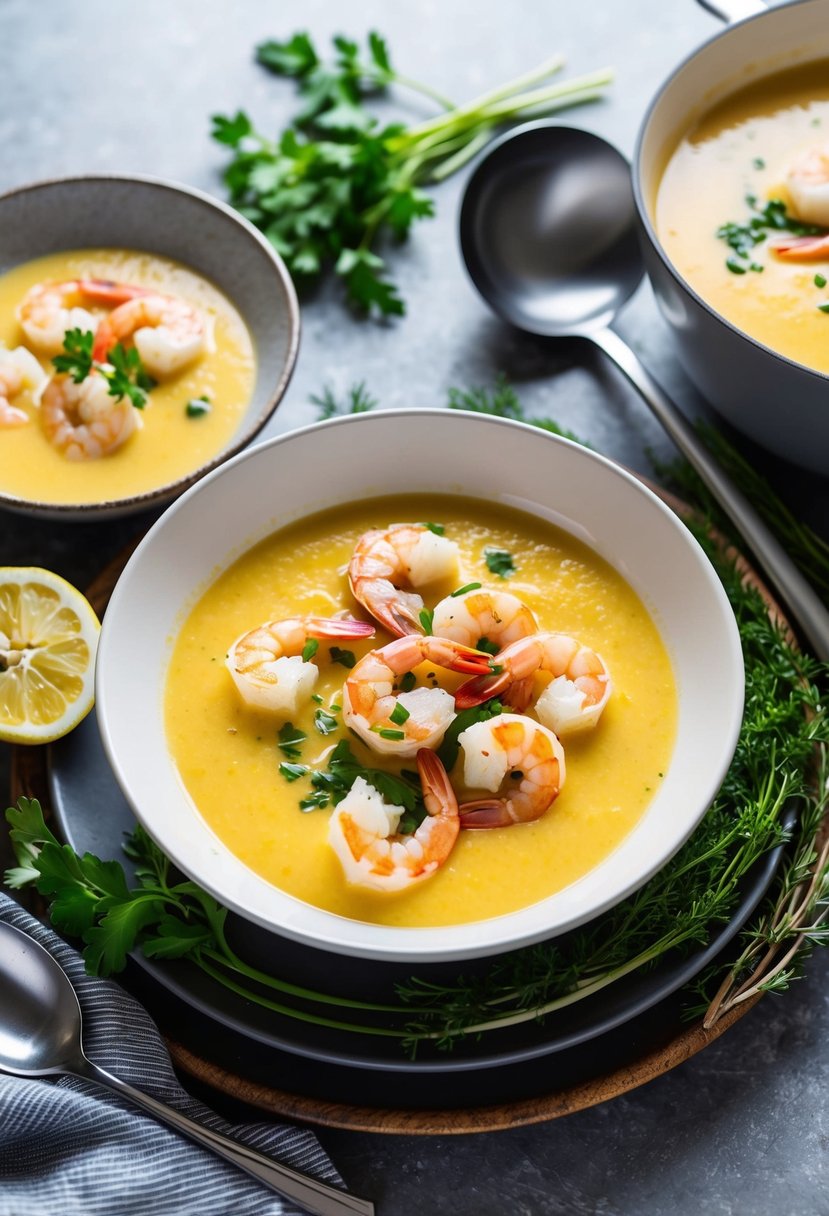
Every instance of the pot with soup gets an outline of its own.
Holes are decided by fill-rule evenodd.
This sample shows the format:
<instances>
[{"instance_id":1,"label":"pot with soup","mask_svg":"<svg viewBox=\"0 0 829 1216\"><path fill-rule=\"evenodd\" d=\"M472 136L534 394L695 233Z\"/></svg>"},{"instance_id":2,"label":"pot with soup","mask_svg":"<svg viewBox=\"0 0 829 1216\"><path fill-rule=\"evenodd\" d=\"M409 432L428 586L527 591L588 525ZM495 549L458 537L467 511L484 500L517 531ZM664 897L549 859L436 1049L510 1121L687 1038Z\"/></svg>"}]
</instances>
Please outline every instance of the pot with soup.
<instances>
[{"instance_id":1,"label":"pot with soup","mask_svg":"<svg viewBox=\"0 0 829 1216\"><path fill-rule=\"evenodd\" d=\"M649 276L684 367L703 395L737 428L771 450L800 465L829 475L829 3L825 0L804 0L756 15L720 33L682 64L658 93L642 125L635 158L634 186Z\"/></svg>"}]
</instances>

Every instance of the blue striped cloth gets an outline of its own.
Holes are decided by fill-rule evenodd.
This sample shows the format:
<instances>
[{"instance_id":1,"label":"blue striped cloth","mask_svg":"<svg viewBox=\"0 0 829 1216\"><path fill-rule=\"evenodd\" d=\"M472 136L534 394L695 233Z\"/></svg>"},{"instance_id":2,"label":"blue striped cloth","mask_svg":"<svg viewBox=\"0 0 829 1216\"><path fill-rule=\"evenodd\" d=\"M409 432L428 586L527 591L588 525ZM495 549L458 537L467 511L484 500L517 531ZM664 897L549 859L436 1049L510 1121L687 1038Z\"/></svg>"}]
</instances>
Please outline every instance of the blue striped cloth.
<instances>
[{"instance_id":1,"label":"blue striped cloth","mask_svg":"<svg viewBox=\"0 0 829 1216\"><path fill-rule=\"evenodd\" d=\"M0 1216L278 1216L302 1212L294 1203L279 1197L249 1176L163 1126L117 1096L86 1081L63 1077L57 1081L17 1079L0 1074ZM343 1183L312 1132L285 1124L257 1123L232 1126L187 1093L178 1083L159 1032L144 1009L115 983L86 976L82 960L74 950L4 894L0 892L0 918L30 934L53 954L73 981L83 1012L85 1049L90 1058L114 1074L200 1122L297 1169L339 1186ZM0 992L0 1026L3 999Z\"/></svg>"}]
</instances>

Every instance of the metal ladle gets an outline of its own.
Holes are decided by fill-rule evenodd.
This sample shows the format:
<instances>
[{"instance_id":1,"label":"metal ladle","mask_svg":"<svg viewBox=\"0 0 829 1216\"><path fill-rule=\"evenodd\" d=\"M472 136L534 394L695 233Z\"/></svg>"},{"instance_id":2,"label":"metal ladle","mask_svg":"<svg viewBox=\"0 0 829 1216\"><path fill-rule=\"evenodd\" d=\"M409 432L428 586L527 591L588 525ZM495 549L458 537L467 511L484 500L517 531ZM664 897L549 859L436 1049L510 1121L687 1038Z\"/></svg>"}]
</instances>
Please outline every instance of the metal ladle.
<instances>
[{"instance_id":1,"label":"metal ladle","mask_svg":"<svg viewBox=\"0 0 829 1216\"><path fill-rule=\"evenodd\" d=\"M588 339L601 349L625 374L751 548L757 563L820 660L829 660L829 611L749 502L717 464L692 427L610 324L643 279L644 267L637 236L630 168L623 156L602 138L585 131L539 121L522 127L500 138L478 163L466 187L460 213L461 249L468 271L480 294L499 315L524 331L544 336Z\"/></svg>"},{"instance_id":2,"label":"metal ladle","mask_svg":"<svg viewBox=\"0 0 829 1216\"><path fill-rule=\"evenodd\" d=\"M27 1078L68 1074L103 1085L143 1108L149 1114L235 1165L316 1216L372 1216L374 1205L298 1172L201 1125L119 1079L90 1061L83 1052L81 1009L71 981L53 956L31 937L5 922L0 920L0 1071Z\"/></svg>"}]
</instances>

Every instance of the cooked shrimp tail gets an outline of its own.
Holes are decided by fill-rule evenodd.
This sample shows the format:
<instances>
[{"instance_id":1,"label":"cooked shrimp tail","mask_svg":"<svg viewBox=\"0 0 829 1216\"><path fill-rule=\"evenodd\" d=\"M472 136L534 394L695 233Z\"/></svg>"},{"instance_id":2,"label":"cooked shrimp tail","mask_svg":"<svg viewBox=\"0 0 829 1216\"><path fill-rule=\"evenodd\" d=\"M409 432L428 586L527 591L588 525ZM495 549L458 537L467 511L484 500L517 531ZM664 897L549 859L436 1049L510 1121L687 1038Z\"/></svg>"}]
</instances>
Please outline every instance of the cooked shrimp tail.
<instances>
[{"instance_id":1,"label":"cooked shrimp tail","mask_svg":"<svg viewBox=\"0 0 829 1216\"><path fill-rule=\"evenodd\" d=\"M811 145L801 150L789 166L785 181L794 214L803 222L817 226L829 227L829 141L820 145Z\"/></svg>"},{"instance_id":2,"label":"cooked shrimp tail","mask_svg":"<svg viewBox=\"0 0 829 1216\"><path fill-rule=\"evenodd\" d=\"M435 754L426 748L417 752L417 764L427 815L412 834L400 834L397 830L404 808L387 804L379 793L361 777L357 778L347 796L336 807L329 822L329 841L341 864L346 878L352 884L388 894L403 892L433 875L448 859L456 843L460 828L457 800L443 765Z\"/></svg>"},{"instance_id":3,"label":"cooked shrimp tail","mask_svg":"<svg viewBox=\"0 0 829 1216\"><path fill-rule=\"evenodd\" d=\"M469 708L497 695L504 694L513 708L526 708L531 698L533 677L540 672L552 677L535 704L535 711L542 722L560 735L595 727L611 693L611 680L603 660L592 649L564 633L538 633L521 639L502 650L492 661L494 674L467 681L456 693L456 704L459 709Z\"/></svg>"},{"instance_id":4,"label":"cooked shrimp tail","mask_svg":"<svg viewBox=\"0 0 829 1216\"><path fill-rule=\"evenodd\" d=\"M555 801L565 781L565 761L562 747L553 731L522 715L502 714L468 728L458 737L464 760L464 784L469 788L485 788L497 796L477 798L460 804L461 827L479 829L509 826L533 821L541 817Z\"/></svg>"},{"instance_id":5,"label":"cooked shrimp tail","mask_svg":"<svg viewBox=\"0 0 829 1216\"><path fill-rule=\"evenodd\" d=\"M436 534L424 524L394 524L385 529L372 529L359 538L348 567L348 577L352 594L383 627L396 636L423 633L425 629L419 617L425 605L419 594L405 589L456 577L458 569L458 550L456 544L444 536Z\"/></svg>"},{"instance_id":6,"label":"cooked shrimp tail","mask_svg":"<svg viewBox=\"0 0 829 1216\"><path fill-rule=\"evenodd\" d=\"M782 239L770 245L771 250L783 261L799 262L820 261L829 260L829 234L817 235L795 236Z\"/></svg>"},{"instance_id":7,"label":"cooked shrimp tail","mask_svg":"<svg viewBox=\"0 0 829 1216\"><path fill-rule=\"evenodd\" d=\"M350 618L325 618L306 616L266 622L240 636L231 646L226 659L226 665L241 699L248 707L285 716L295 713L310 697L319 674L316 664L309 660L315 656L304 657L309 640L336 640L367 638L373 635L375 629L370 623Z\"/></svg>"}]
</instances>

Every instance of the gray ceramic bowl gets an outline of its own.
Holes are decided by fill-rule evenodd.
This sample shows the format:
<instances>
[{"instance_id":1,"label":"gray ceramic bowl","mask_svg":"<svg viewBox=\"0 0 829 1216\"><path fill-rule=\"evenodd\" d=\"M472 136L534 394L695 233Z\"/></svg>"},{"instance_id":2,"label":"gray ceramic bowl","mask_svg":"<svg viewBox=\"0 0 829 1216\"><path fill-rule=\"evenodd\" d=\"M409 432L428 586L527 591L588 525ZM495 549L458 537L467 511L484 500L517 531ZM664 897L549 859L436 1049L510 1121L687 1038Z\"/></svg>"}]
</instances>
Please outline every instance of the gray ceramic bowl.
<instances>
[{"instance_id":1,"label":"gray ceramic bowl","mask_svg":"<svg viewBox=\"0 0 829 1216\"><path fill-rule=\"evenodd\" d=\"M281 400L293 370L298 348L300 322L295 290L282 260L257 230L232 209L198 190L153 178L116 175L89 175L34 183L0 196L0 273L45 254L80 248L111 247L141 250L173 258L212 281L236 306L251 333L257 360L255 386L246 413L226 449L184 477L137 495L91 504L52 504L0 493L0 506L31 514L72 519L126 514L165 504L213 468L245 447L267 422Z\"/></svg>"}]
</instances>

